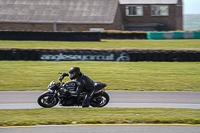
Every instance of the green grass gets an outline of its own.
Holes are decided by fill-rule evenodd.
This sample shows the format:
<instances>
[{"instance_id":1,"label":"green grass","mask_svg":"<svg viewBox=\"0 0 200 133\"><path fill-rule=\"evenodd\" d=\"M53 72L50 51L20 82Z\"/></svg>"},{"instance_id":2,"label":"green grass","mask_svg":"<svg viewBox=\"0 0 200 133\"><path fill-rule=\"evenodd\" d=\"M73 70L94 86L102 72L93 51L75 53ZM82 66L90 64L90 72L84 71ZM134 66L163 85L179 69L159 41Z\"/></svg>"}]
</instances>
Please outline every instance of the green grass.
<instances>
[{"instance_id":1,"label":"green grass","mask_svg":"<svg viewBox=\"0 0 200 133\"><path fill-rule=\"evenodd\" d=\"M51 49L57 49L84 48L84 49L91 48L112 49L122 49L120 48L129 49L141 49L139 48L146 49L191 49L200 50L200 39L195 39L167 40L106 40L104 39L100 41L102 42L75 42L55 41L0 41L0 48L34 48Z\"/></svg>"},{"instance_id":2,"label":"green grass","mask_svg":"<svg viewBox=\"0 0 200 133\"><path fill-rule=\"evenodd\" d=\"M0 90L45 90L50 81L54 80L58 82L58 72L67 72L70 67L77 66L81 67L81 70L96 81L104 82L108 84L107 90L133 90L156 91L200 91L200 62L111 62L79 61L61 61L57 62L51 61L0 61ZM0 110L0 126L18 126L41 125L56 125L69 124L75 121L79 124L124 124L147 123L161 123L200 124L200 109L154 109L106 108L53 108L51 109L34 109ZM66 49L83 48L88 49L92 48L103 49L181 49L191 49L200 50L200 39L186 39L184 40L103 40L100 42L72 42L40 41L0 41L0 48L25 48L60 49ZM68 81L67 77L64 81Z\"/></svg>"},{"instance_id":3,"label":"green grass","mask_svg":"<svg viewBox=\"0 0 200 133\"><path fill-rule=\"evenodd\" d=\"M200 124L200 109L159 109L161 108L154 109L120 108L58 108L53 108L51 109L26 109L4 110L0 110L0 126L18 126L41 125L52 125L52 124L56 125L71 124L74 120L79 124L126 124L147 123L157 123L155 124L162 123L167 124L171 123L188 124Z\"/></svg>"},{"instance_id":4,"label":"green grass","mask_svg":"<svg viewBox=\"0 0 200 133\"><path fill-rule=\"evenodd\" d=\"M75 66L79 66L84 73L85 73L95 81L103 82L108 84L107 89L114 90L132 90L155 91L200 91L200 62L113 62L81 61L61 61L57 62L53 61L0 61L0 76L1 74L0 83L0 90L45 90L50 81L54 80L58 83L59 72L68 72L69 68ZM70 80L67 76L64 81Z\"/></svg>"}]
</instances>

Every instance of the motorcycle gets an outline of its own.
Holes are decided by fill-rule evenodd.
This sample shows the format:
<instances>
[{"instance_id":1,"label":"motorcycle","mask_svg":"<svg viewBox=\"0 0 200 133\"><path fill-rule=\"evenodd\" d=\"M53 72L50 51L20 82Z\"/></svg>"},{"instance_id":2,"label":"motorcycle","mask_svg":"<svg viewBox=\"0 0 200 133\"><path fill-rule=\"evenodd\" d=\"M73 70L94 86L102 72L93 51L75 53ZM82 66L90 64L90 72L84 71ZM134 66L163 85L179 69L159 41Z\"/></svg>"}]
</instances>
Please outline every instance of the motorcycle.
<instances>
[{"instance_id":1,"label":"motorcycle","mask_svg":"<svg viewBox=\"0 0 200 133\"><path fill-rule=\"evenodd\" d=\"M77 82L73 80L72 81L68 81L64 83L62 82L63 78L62 79L60 74L59 82L57 83L53 80L48 86L48 91L44 92L43 94L39 96L37 101L40 106L46 108L50 108L55 106L59 103L60 106L81 106L86 94L86 92L84 92L80 93L79 97L75 94L77 87ZM95 82L95 89L92 97L90 101L90 105L93 107L103 107L107 105L109 101L109 96L105 91L105 87L108 86L104 83L99 82Z\"/></svg>"}]
</instances>

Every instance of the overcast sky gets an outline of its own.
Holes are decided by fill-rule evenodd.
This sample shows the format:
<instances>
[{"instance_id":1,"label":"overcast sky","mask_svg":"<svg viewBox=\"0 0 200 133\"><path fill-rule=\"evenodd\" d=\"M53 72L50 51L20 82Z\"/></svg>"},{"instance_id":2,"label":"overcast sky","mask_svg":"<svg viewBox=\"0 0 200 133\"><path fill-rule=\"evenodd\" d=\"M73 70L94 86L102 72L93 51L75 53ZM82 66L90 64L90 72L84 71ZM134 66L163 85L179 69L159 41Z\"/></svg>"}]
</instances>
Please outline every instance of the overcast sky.
<instances>
[{"instance_id":1,"label":"overcast sky","mask_svg":"<svg viewBox=\"0 0 200 133\"><path fill-rule=\"evenodd\" d=\"M200 0L183 0L184 4L183 2L184 6L184 14L200 14Z\"/></svg>"}]
</instances>

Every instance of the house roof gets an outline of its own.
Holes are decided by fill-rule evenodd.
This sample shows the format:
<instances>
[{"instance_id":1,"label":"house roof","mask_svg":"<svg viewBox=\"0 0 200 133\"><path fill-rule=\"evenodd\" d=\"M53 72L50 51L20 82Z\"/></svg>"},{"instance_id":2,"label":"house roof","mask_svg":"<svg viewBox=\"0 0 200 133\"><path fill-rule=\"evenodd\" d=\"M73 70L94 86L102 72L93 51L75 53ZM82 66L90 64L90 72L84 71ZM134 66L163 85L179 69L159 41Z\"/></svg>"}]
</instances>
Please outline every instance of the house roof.
<instances>
[{"instance_id":1,"label":"house roof","mask_svg":"<svg viewBox=\"0 0 200 133\"><path fill-rule=\"evenodd\" d=\"M0 0L0 22L20 22L33 23L31 22L38 23L83 23L87 24L94 23L113 23L115 15L117 10L118 4L118 0Z\"/></svg>"},{"instance_id":2,"label":"house roof","mask_svg":"<svg viewBox=\"0 0 200 133\"><path fill-rule=\"evenodd\" d=\"M119 0L120 4L177 4L178 2L178 0Z\"/></svg>"}]
</instances>

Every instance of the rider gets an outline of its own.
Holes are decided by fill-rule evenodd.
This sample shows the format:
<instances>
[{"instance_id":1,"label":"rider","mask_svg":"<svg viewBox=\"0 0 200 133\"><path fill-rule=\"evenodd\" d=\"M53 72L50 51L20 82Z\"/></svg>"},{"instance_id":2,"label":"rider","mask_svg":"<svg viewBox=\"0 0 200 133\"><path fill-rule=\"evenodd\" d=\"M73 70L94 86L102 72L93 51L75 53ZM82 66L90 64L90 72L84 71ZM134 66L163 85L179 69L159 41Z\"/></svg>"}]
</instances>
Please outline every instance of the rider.
<instances>
[{"instance_id":1,"label":"rider","mask_svg":"<svg viewBox=\"0 0 200 133\"><path fill-rule=\"evenodd\" d=\"M76 93L79 99L79 96L81 92L86 92L86 95L83 101L82 106L83 107L89 107L90 103L90 100L93 94L95 89L94 85L94 81L91 79L85 74L81 72L79 67L74 67L70 68L68 73L62 73L61 77L62 79L66 76L70 76L68 77L72 80L76 80L77 82L77 89Z\"/></svg>"}]
</instances>

